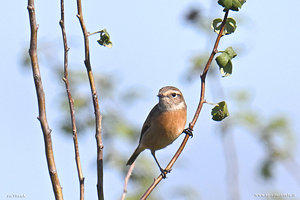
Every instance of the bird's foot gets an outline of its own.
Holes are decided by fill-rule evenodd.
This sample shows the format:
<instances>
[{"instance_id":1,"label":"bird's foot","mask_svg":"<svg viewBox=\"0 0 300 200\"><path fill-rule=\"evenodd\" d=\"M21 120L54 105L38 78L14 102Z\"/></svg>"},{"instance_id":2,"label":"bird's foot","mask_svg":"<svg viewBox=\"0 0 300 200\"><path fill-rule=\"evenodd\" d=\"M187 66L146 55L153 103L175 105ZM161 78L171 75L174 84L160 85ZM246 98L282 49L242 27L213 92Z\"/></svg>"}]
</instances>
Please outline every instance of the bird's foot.
<instances>
[{"instance_id":1,"label":"bird's foot","mask_svg":"<svg viewBox=\"0 0 300 200\"><path fill-rule=\"evenodd\" d=\"M166 177L167 179L166 174L171 172L172 169L167 170L165 169L160 169L162 178L165 179Z\"/></svg>"},{"instance_id":2,"label":"bird's foot","mask_svg":"<svg viewBox=\"0 0 300 200\"><path fill-rule=\"evenodd\" d=\"M190 128L187 128L183 130L184 133L190 136L191 136L192 139L193 136L193 132L191 131L194 131Z\"/></svg>"}]
</instances>

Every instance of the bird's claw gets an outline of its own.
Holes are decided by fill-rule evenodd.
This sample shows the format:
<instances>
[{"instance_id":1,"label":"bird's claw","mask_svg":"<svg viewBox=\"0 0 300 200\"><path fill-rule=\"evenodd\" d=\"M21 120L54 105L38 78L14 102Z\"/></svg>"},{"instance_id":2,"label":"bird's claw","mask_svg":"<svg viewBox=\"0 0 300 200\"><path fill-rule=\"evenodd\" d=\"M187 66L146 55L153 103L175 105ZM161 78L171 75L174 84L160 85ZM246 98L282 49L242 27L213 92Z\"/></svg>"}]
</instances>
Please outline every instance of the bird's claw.
<instances>
[{"instance_id":1,"label":"bird's claw","mask_svg":"<svg viewBox=\"0 0 300 200\"><path fill-rule=\"evenodd\" d=\"M167 170L165 169L161 169L161 175L163 179L167 178L166 175L166 174L171 172L172 169Z\"/></svg>"},{"instance_id":2,"label":"bird's claw","mask_svg":"<svg viewBox=\"0 0 300 200\"><path fill-rule=\"evenodd\" d=\"M190 128L187 128L183 130L184 133L190 136L191 136L192 139L193 136L193 132L191 131L194 131Z\"/></svg>"}]
</instances>

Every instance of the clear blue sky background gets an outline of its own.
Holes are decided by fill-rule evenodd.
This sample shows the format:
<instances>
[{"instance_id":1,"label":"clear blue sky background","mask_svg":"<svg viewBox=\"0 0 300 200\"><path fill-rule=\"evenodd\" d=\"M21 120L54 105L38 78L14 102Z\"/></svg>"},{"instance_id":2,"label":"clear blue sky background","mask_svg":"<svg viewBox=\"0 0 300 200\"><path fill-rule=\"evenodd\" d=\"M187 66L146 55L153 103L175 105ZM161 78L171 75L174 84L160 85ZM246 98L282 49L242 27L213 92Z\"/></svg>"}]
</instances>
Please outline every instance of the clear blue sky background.
<instances>
[{"instance_id":1,"label":"clear blue sky background","mask_svg":"<svg viewBox=\"0 0 300 200\"><path fill-rule=\"evenodd\" d=\"M200 4L207 8L217 9L213 18L223 18L222 8L211 1L120 1L83 1L83 13L88 30L92 32L106 28L109 32L114 45L112 49L101 48L95 41L97 36L91 37L91 60L94 70L115 73L120 77L124 86L136 85L146 87L148 99L127 111L136 118L136 124L142 124L151 107L157 102L156 94L159 88L166 85L178 86L184 94L188 105L188 121L191 120L198 102L199 85L197 81L190 85L183 84L180 77L190 65L189 59L206 45L205 39L183 22L183 15L189 6ZM4 199L11 194L25 194L27 199L54 199L45 159L43 138L39 123L36 118L38 114L35 90L31 73L20 69L20 58L29 47L29 23L26 1L3 1L0 9L2 16L0 23L0 59L2 71L0 75L0 153L1 157L0 174L0 199ZM220 44L220 49L237 44L244 44L246 52L235 58L233 76L221 80L226 92L232 89L248 89L254 95L253 106L264 114L266 118L279 114L287 114L291 121L291 127L297 134L296 140L299 144L299 103L300 95L298 49L300 45L298 22L300 18L300 0L280 1L252 1L248 0L239 13L230 12L230 17L243 16L244 23L241 27L237 18L237 31L233 35L223 39ZM195 136L188 144L182 156L167 180L163 181L157 189L168 191L182 184L195 187L202 199L225 199L227 194L225 161L220 137L213 132L218 125L210 120L210 106L205 105L195 129ZM254 193L295 193L299 199L300 189L291 175L281 166L276 167L276 178L271 184L260 180L257 173L259 161L264 157L262 145L248 133L237 131L234 135L239 158L241 198L246 200L254 198ZM73 143L71 138L61 136L55 125L55 119L59 114L50 109L56 102L57 85L51 79L51 68L40 65L46 95L47 113L50 126L53 130L52 136L56 163L65 199L78 199L78 182L74 159ZM61 40L61 32L58 22L60 18L59 1L36 1L36 15L39 26L38 39L60 44ZM85 199L96 199L96 169L93 165L96 150L94 134L80 139L80 150L85 179ZM76 14L76 0L66 2L66 28L70 41L70 61L78 65L83 64L84 56L82 49L82 35ZM106 199L119 199L123 188L123 178L106 170L105 175L105 191ZM182 139L178 139L174 144L158 154L162 159L161 163L167 163ZM298 163L300 150L296 148L295 153ZM164 194L173 199L183 199L169 194ZM211 97L208 89L207 100Z\"/></svg>"}]
</instances>

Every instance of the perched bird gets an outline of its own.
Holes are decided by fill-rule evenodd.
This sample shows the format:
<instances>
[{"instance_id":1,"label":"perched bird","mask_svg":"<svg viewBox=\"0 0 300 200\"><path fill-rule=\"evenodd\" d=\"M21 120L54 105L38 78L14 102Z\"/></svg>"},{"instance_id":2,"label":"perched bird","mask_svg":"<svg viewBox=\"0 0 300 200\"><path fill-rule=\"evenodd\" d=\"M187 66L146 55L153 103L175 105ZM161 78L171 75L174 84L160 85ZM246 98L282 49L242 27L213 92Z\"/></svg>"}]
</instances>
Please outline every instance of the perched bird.
<instances>
[{"instance_id":1,"label":"perched bird","mask_svg":"<svg viewBox=\"0 0 300 200\"><path fill-rule=\"evenodd\" d=\"M171 86L167 86L160 89L158 95L159 99L159 103L154 106L150 112L143 125L140 138L138 147L135 150L132 155L129 159L126 165L132 165L138 156L143 150L148 149L150 150L162 174L165 179L167 171L164 171L156 158L155 153L156 150L162 149L169 145L173 143L184 130L185 124L186 124L187 108L184 98L181 92L178 88Z\"/></svg>"}]
</instances>

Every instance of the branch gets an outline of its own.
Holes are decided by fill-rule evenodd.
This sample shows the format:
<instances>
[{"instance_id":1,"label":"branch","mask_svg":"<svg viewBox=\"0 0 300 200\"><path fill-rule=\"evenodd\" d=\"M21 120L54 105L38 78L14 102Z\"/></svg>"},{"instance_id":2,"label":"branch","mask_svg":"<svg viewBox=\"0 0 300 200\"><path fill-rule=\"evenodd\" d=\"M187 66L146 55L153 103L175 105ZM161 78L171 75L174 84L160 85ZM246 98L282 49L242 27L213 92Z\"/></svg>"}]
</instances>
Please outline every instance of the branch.
<instances>
[{"instance_id":1,"label":"branch","mask_svg":"<svg viewBox=\"0 0 300 200\"><path fill-rule=\"evenodd\" d=\"M219 44L220 40L221 37L224 30L226 21L228 16L229 11L230 10L226 11L221 25L221 29L218 35L214 45L213 49L206 65L203 71L202 75L200 75L201 81L201 87L200 100L196 111L193 119L189 124L189 130L192 131L198 118L203 105L204 102L205 104L204 94L205 96L205 82L206 76L214 56L218 52L217 48ZM165 170L169 171L170 169L171 171L172 167L176 161L183 150L188 140L190 135L186 133L186 135L178 150L177 151L167 166ZM159 175L154 181L141 198L140 200L145 200L162 179L162 175Z\"/></svg>"},{"instance_id":2,"label":"branch","mask_svg":"<svg viewBox=\"0 0 300 200\"><path fill-rule=\"evenodd\" d=\"M81 0L77 0L77 8L78 12L77 16L79 20L82 30L84 38L85 52L85 58L84 62L87 70L91 91L94 109L95 118L96 124L96 135L95 133L97 148L97 186L98 198L99 200L103 200L104 199L103 188L103 147L101 129L101 125L102 115L101 117L99 106L97 93L94 79L91 67L90 59L89 46L89 41L88 34L84 21L82 11Z\"/></svg>"},{"instance_id":3,"label":"branch","mask_svg":"<svg viewBox=\"0 0 300 200\"><path fill-rule=\"evenodd\" d=\"M61 27L63 40L64 50L64 76L63 81L65 82L66 90L68 98L70 110L71 119L74 145L75 153L75 158L77 169L80 187L80 200L84 200L84 179L81 166L80 159L78 143L77 132L75 117L74 102L73 98L72 97L69 85L68 70L68 54L69 48L67 44L67 40L66 35L64 17L64 0L61 0L61 18L59 22L59 23Z\"/></svg>"},{"instance_id":4,"label":"branch","mask_svg":"<svg viewBox=\"0 0 300 200\"><path fill-rule=\"evenodd\" d=\"M51 134L51 129L50 129L47 121L45 101L45 96L42 83L39 67L37 55L37 32L38 26L36 23L35 11L34 6L34 0L28 0L28 4L27 8L29 13L30 28L31 30L29 56L30 54L31 63L33 72L33 76L37 95L38 102L39 116L38 118L40 122L44 138L46 158L47 159L48 169L50 176L54 193L56 200L63 200L63 195L56 169L53 151L52 145Z\"/></svg>"},{"instance_id":5,"label":"branch","mask_svg":"<svg viewBox=\"0 0 300 200\"><path fill-rule=\"evenodd\" d=\"M124 187L123 192L121 199L122 200L124 200L127 192L127 188L128 182L134 168L135 164L135 161L130 167L126 176L125 179Z\"/></svg>"},{"instance_id":6,"label":"branch","mask_svg":"<svg viewBox=\"0 0 300 200\"><path fill-rule=\"evenodd\" d=\"M200 74L201 82L201 88L200 101L197 109L193 119L191 123L189 124L189 128L193 130L193 128L198 118L203 105L203 103L205 103L204 95L205 93L205 79L213 58L218 51L217 48L219 44L220 39L224 30L226 21L228 16L229 10L227 10L225 14L221 25L221 29L219 33L214 46L212 52L206 65L202 74L201 76Z\"/></svg>"}]
</instances>

